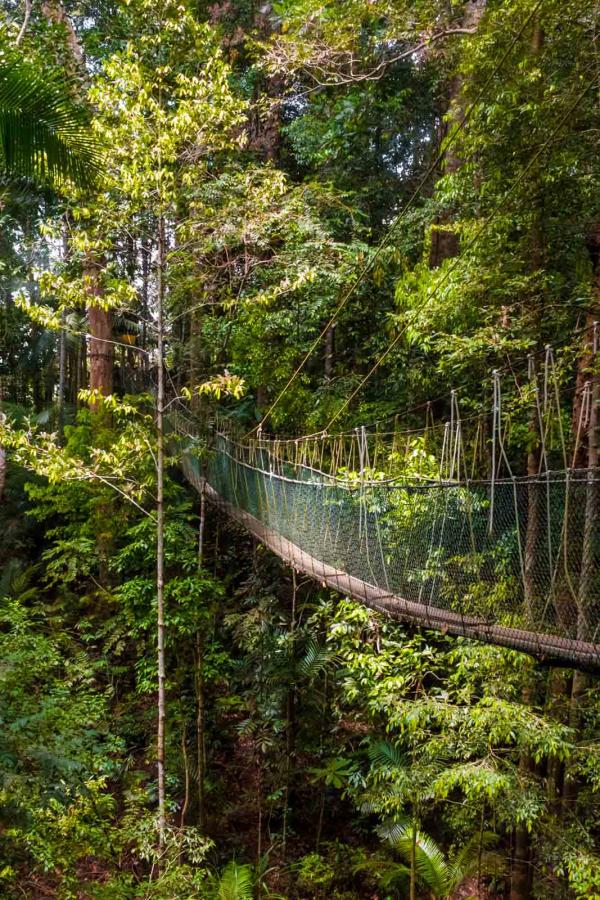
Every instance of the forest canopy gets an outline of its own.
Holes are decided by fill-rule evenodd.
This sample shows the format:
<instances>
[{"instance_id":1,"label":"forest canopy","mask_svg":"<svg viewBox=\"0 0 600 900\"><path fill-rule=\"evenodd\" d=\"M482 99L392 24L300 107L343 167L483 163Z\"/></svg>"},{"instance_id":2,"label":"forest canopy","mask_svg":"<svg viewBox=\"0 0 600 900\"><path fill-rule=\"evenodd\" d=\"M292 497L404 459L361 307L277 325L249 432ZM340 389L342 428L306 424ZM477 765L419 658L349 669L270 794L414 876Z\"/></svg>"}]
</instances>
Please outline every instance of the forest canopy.
<instances>
[{"instance_id":1,"label":"forest canopy","mask_svg":"<svg viewBox=\"0 0 600 900\"><path fill-rule=\"evenodd\" d=\"M600 21L597 1L581 0L1 0L0 22L0 897L87 900L441 898L600 899L600 487L598 468L600 293Z\"/></svg>"}]
</instances>

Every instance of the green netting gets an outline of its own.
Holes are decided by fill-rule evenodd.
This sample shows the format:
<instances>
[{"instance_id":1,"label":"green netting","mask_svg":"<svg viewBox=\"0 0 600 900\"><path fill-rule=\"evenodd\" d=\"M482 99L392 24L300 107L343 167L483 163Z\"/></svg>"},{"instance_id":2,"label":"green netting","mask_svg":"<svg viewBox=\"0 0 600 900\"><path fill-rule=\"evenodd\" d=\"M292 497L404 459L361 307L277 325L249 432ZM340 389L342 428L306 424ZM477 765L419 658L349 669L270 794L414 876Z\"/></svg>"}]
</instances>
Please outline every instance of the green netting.
<instances>
[{"instance_id":1,"label":"green netting","mask_svg":"<svg viewBox=\"0 0 600 900\"><path fill-rule=\"evenodd\" d=\"M548 659L589 666L600 665L600 482L596 473L581 471L468 483L344 481L302 465L283 464L264 449L247 453L243 447L220 435L206 469L206 481L226 505L245 514L244 522L258 533L256 522L268 530L275 550L274 534L291 543L281 555L319 579L325 566L352 577L351 592L407 618L435 627L522 649ZM188 478L200 486L199 460L188 454L185 467Z\"/></svg>"}]
</instances>

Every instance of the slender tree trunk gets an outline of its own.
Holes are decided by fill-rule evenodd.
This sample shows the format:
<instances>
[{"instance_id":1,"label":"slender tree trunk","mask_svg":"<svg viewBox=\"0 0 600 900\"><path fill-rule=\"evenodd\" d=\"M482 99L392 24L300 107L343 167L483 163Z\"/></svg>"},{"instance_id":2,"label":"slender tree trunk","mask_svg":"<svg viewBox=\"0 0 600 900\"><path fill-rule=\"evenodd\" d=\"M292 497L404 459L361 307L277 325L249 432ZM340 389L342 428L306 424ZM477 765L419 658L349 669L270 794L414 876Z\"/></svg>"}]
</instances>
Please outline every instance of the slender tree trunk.
<instances>
[{"instance_id":1,"label":"slender tree trunk","mask_svg":"<svg viewBox=\"0 0 600 900\"><path fill-rule=\"evenodd\" d=\"M412 828L410 858L410 877L409 896L410 900L416 900L416 856L417 834L417 823L413 819Z\"/></svg>"},{"instance_id":2,"label":"slender tree trunk","mask_svg":"<svg viewBox=\"0 0 600 900\"><path fill-rule=\"evenodd\" d=\"M15 46L19 46L27 30L32 10L32 4L31 0L25 0L24 5L24 16L23 21L15 42Z\"/></svg>"},{"instance_id":3,"label":"slender tree trunk","mask_svg":"<svg viewBox=\"0 0 600 900\"><path fill-rule=\"evenodd\" d=\"M6 452L3 446L0 443L0 502L2 502L5 488L6 480L7 465ZM2 412L3 390L2 377L0 374L0 422L2 422L4 415Z\"/></svg>"},{"instance_id":4,"label":"slender tree trunk","mask_svg":"<svg viewBox=\"0 0 600 900\"><path fill-rule=\"evenodd\" d=\"M185 724L182 727L181 746L184 770L184 800L182 806L180 821L180 828L184 827L190 799L190 780L189 765L187 751L187 746L186 742L187 738L187 730Z\"/></svg>"},{"instance_id":5,"label":"slender tree trunk","mask_svg":"<svg viewBox=\"0 0 600 900\"><path fill-rule=\"evenodd\" d=\"M588 471L586 491L581 565L577 603L577 639L587 641L594 640L599 610L593 599L592 586L600 565L600 480L598 476L599 449L598 444L598 405L600 401L600 380L596 371L599 356L597 315L588 314L584 347L578 363L576 399L573 411L573 427L578 433L582 417L586 381L589 386L589 416L585 443L581 441L575 456L574 465L581 468L587 463ZM580 731L582 714L581 705L589 686L589 675L580 671L575 671L573 676L569 722L576 734ZM570 773L567 765L563 798L565 812L574 811L579 788L576 776ZM600 300L600 224L590 243L590 250L594 267L596 303Z\"/></svg>"},{"instance_id":6,"label":"slender tree trunk","mask_svg":"<svg viewBox=\"0 0 600 900\"><path fill-rule=\"evenodd\" d=\"M197 791L198 813L197 818L200 829L205 832L207 824L206 799L205 792L206 764L205 686L204 663L205 640L203 632L199 628L196 634L196 746L197 768ZM201 572L204 559L204 540L206 516L206 499L203 480L201 484L198 541L198 572Z\"/></svg>"},{"instance_id":7,"label":"slender tree trunk","mask_svg":"<svg viewBox=\"0 0 600 900\"><path fill-rule=\"evenodd\" d=\"M88 300L87 314L89 334L89 388L92 393L89 407L98 417L96 425L111 423L111 413L102 408L99 398L112 395L113 385L114 345L112 341L111 312L102 308L101 303L103 292L101 277L101 262L92 254L88 254L84 282ZM104 586L109 586L111 579L111 575L108 563L113 547L112 528L105 526L98 529L96 541L99 559L99 581ZM97 512L103 522L110 523L112 508L112 498L106 498Z\"/></svg>"},{"instance_id":8,"label":"slender tree trunk","mask_svg":"<svg viewBox=\"0 0 600 900\"><path fill-rule=\"evenodd\" d=\"M287 849L287 842L289 823L290 797L290 789L292 773L292 763L295 746L295 714L296 700L294 684L289 684L286 693L286 762L285 785L282 837L282 857L286 859ZM290 622L290 665L293 666L295 658L296 599L297 595L297 579L296 572L292 568L292 600Z\"/></svg>"},{"instance_id":9,"label":"slender tree trunk","mask_svg":"<svg viewBox=\"0 0 600 900\"><path fill-rule=\"evenodd\" d=\"M326 788L324 782L321 787L319 814L315 848L316 852L318 853L320 846L322 835L326 797Z\"/></svg>"},{"instance_id":10,"label":"slender tree trunk","mask_svg":"<svg viewBox=\"0 0 600 900\"><path fill-rule=\"evenodd\" d=\"M262 855L263 833L263 810L262 806L263 802L263 756L261 750L259 749L257 761L258 765L257 791L258 809L257 834L257 857L256 864L257 872L260 868L260 864Z\"/></svg>"},{"instance_id":11,"label":"slender tree trunk","mask_svg":"<svg viewBox=\"0 0 600 900\"><path fill-rule=\"evenodd\" d=\"M322 758L324 748L325 738L328 728L329 687L329 677L326 669L324 677L323 696L323 703L319 744L319 758ZM324 782L321 787L321 792L319 818L316 843L316 851L318 852L322 834L324 816L326 793L326 787Z\"/></svg>"},{"instance_id":12,"label":"slender tree trunk","mask_svg":"<svg viewBox=\"0 0 600 900\"><path fill-rule=\"evenodd\" d=\"M79 406L79 394L82 384L86 384L86 378L84 373L85 359L85 346L84 344L85 338L80 338L77 342L77 347L75 356L74 375L74 382L73 386L75 401L78 408Z\"/></svg>"},{"instance_id":13,"label":"slender tree trunk","mask_svg":"<svg viewBox=\"0 0 600 900\"><path fill-rule=\"evenodd\" d=\"M598 405L600 401L600 383L598 377L593 370L589 382L589 418L587 432L588 451L587 456L588 471L586 491L583 545L578 603L577 639L589 641L594 639L594 633L598 620L598 609L593 600L592 586L600 564L600 536L599 532L600 514L600 496L598 476ZM592 366L596 367L598 358L598 328L595 323L591 323L593 338Z\"/></svg>"},{"instance_id":14,"label":"slender tree trunk","mask_svg":"<svg viewBox=\"0 0 600 900\"><path fill-rule=\"evenodd\" d=\"M6 473L7 469L6 452L3 446L0 444L0 503L3 499L6 481Z\"/></svg>"},{"instance_id":15,"label":"slender tree trunk","mask_svg":"<svg viewBox=\"0 0 600 900\"><path fill-rule=\"evenodd\" d=\"M511 880L510 900L523 900L530 896L530 846L529 835L525 826L520 826L515 829L515 834Z\"/></svg>"},{"instance_id":16,"label":"slender tree trunk","mask_svg":"<svg viewBox=\"0 0 600 900\"><path fill-rule=\"evenodd\" d=\"M547 714L563 724L567 723L569 715L569 708L571 679L566 671L554 668L549 671L547 690ZM547 770L546 791L552 812L558 816L560 812L564 785L564 762L556 757L551 757L548 761Z\"/></svg>"},{"instance_id":17,"label":"slender tree trunk","mask_svg":"<svg viewBox=\"0 0 600 900\"><path fill-rule=\"evenodd\" d=\"M533 479L538 473L540 454L538 447L533 447L529 452L527 458L527 474L532 480L528 485L528 505L524 555L524 592L525 610L529 626L535 621L541 595L541 587L538 577L538 560L540 553L540 540L542 517L542 491L547 489L545 485ZM530 433L537 435L537 428L532 419L530 423Z\"/></svg>"},{"instance_id":18,"label":"slender tree trunk","mask_svg":"<svg viewBox=\"0 0 600 900\"><path fill-rule=\"evenodd\" d=\"M206 762L205 686L204 671L204 637L201 632L197 630L196 637L196 697L197 701L196 724L197 785L198 817L198 824L203 833L206 829L207 823L205 790Z\"/></svg>"},{"instance_id":19,"label":"slender tree trunk","mask_svg":"<svg viewBox=\"0 0 600 900\"><path fill-rule=\"evenodd\" d=\"M534 622L541 597L539 574L540 541L542 520L542 485L533 480L539 469L541 451L536 399L535 397L530 419L530 448L527 459L527 474L533 479L528 486L528 510L524 557L524 597L526 613L530 622ZM538 283L538 274L544 263L545 250L542 223L543 212L541 184L539 171L533 171L532 180L535 189L533 225L531 235L531 262L536 288L532 301L533 317L538 338L542 327L543 311L543 292ZM519 825L515 828L513 861L511 871L510 900L529 900L532 886L531 867L532 849L529 832L525 826ZM531 54L534 59L539 59L545 35L537 18L534 23L531 41ZM528 675L522 693L523 704L532 706L534 698L534 684ZM525 778L536 769L528 753L521 753L519 767ZM537 389L537 372L534 360L529 374Z\"/></svg>"},{"instance_id":20,"label":"slender tree trunk","mask_svg":"<svg viewBox=\"0 0 600 900\"><path fill-rule=\"evenodd\" d=\"M531 846L529 833L524 825L519 825L515 828L514 837L514 846L511 875L510 900L527 900L531 895ZM527 779L534 768L533 760L528 753L522 752L519 762L519 769L523 778ZM530 676L527 676L522 693L522 700L524 705L531 707L534 702L534 685Z\"/></svg>"},{"instance_id":21,"label":"slender tree trunk","mask_svg":"<svg viewBox=\"0 0 600 900\"><path fill-rule=\"evenodd\" d=\"M276 73L266 76L255 84L255 98L257 102L253 105L256 112L250 117L249 142L251 149L266 161L276 163L280 157L281 139L281 98L284 94L285 79ZM271 0L263 4L257 4L253 26L263 41L268 41L279 28Z\"/></svg>"},{"instance_id":22,"label":"slender tree trunk","mask_svg":"<svg viewBox=\"0 0 600 900\"><path fill-rule=\"evenodd\" d=\"M528 900L531 895L531 845L529 833L524 825L518 825L514 832L514 847L511 868L510 900ZM524 778L529 777L532 767L532 760L527 754L522 753L519 763L519 768ZM530 688L526 687L523 692L523 701L531 705Z\"/></svg>"},{"instance_id":23,"label":"slender tree trunk","mask_svg":"<svg viewBox=\"0 0 600 900\"><path fill-rule=\"evenodd\" d=\"M66 387L66 315L64 309L61 313L61 328L59 338L59 374L57 404L58 429L61 436L64 428L64 410Z\"/></svg>"},{"instance_id":24,"label":"slender tree trunk","mask_svg":"<svg viewBox=\"0 0 600 900\"><path fill-rule=\"evenodd\" d=\"M147 345L148 322L149 310L149 275L151 252L151 243L148 237L142 239L140 247L141 253L141 273L142 281L141 290L142 312L141 347L144 352L141 355L141 361L143 375L146 376L148 368Z\"/></svg>"},{"instance_id":25,"label":"slender tree trunk","mask_svg":"<svg viewBox=\"0 0 600 900\"><path fill-rule=\"evenodd\" d=\"M164 371L164 280L165 254L165 229L164 218L161 212L158 223L157 260L157 336L158 366L156 419L157 431L157 571L157 648L158 682L157 763L159 819L159 847L164 848L166 824L166 797L165 780L166 712L165 621L164 590L165 575L164 542L165 513L164 508L164 416L165 394Z\"/></svg>"},{"instance_id":26,"label":"slender tree trunk","mask_svg":"<svg viewBox=\"0 0 600 900\"><path fill-rule=\"evenodd\" d=\"M61 312L61 327L59 339L59 375L57 405L58 407L58 424L59 432L62 437L64 426L64 410L66 387L66 359L67 355L66 340L66 313L64 309ZM69 257L67 217L65 216L63 220L62 237L63 261L66 263Z\"/></svg>"},{"instance_id":27,"label":"slender tree trunk","mask_svg":"<svg viewBox=\"0 0 600 900\"><path fill-rule=\"evenodd\" d=\"M85 288L88 298L89 360L89 388L105 396L112 392L113 376L114 346L112 342L112 328L110 311L103 309L100 302L103 291L100 275L102 266L96 255L92 252L87 255L84 267L84 276ZM66 40L67 61L66 65L72 75L81 81L87 78L83 49L72 21L65 10L61 0L42 0L41 11L47 22L63 29ZM76 389L76 395L82 384L86 384L85 353L77 368L78 374ZM94 409L99 405L92 401L90 408Z\"/></svg>"},{"instance_id":28,"label":"slender tree trunk","mask_svg":"<svg viewBox=\"0 0 600 900\"><path fill-rule=\"evenodd\" d=\"M198 542L198 554L197 558L198 564L198 572L202 570L204 558L204 539L206 519L206 498L204 481L204 477L201 482L200 500L199 519Z\"/></svg>"}]
</instances>

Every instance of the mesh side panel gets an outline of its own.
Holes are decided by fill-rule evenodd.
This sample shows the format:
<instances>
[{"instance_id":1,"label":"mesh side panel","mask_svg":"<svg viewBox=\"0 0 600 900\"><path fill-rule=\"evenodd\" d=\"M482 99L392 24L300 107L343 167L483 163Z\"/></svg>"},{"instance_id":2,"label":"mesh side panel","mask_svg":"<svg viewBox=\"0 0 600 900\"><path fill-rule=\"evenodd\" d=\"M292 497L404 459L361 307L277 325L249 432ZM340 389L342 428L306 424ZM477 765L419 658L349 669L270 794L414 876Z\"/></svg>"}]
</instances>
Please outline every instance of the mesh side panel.
<instances>
[{"instance_id":1,"label":"mesh side panel","mask_svg":"<svg viewBox=\"0 0 600 900\"><path fill-rule=\"evenodd\" d=\"M316 578L325 565L364 584L365 597L377 589L383 605L394 598L412 604L412 618L432 627L448 627L454 633L474 634L542 656L597 667L600 660L600 481L587 472L564 473L536 478L470 483L365 483L352 486L304 469L279 467L273 472L268 454L259 452L249 462L231 449L226 439L220 437L207 471L207 482L224 501L310 556ZM188 479L200 486L199 462L188 456L184 465Z\"/></svg>"}]
</instances>

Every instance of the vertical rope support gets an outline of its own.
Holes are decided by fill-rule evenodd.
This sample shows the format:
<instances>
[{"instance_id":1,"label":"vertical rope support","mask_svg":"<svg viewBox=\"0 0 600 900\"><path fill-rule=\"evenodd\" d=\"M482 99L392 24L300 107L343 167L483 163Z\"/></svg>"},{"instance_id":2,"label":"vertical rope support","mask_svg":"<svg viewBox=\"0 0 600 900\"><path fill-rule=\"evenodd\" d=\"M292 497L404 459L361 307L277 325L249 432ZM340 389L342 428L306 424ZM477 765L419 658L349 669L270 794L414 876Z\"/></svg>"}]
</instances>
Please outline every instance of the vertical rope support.
<instances>
[{"instance_id":1,"label":"vertical rope support","mask_svg":"<svg viewBox=\"0 0 600 900\"><path fill-rule=\"evenodd\" d=\"M495 484L497 472L497 440L499 417L499 398L498 394L499 386L499 374L497 370L493 370L493 404L492 427L492 454L491 469L490 500L488 530L490 536L493 535L495 506Z\"/></svg>"},{"instance_id":2,"label":"vertical rope support","mask_svg":"<svg viewBox=\"0 0 600 900\"><path fill-rule=\"evenodd\" d=\"M439 470L439 482L441 483L444 479L444 468L448 451L450 423L446 422L444 426L443 440L442 445Z\"/></svg>"}]
</instances>

